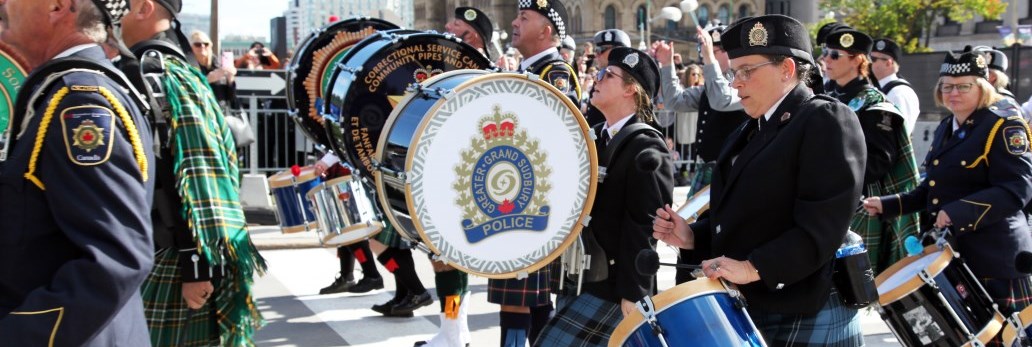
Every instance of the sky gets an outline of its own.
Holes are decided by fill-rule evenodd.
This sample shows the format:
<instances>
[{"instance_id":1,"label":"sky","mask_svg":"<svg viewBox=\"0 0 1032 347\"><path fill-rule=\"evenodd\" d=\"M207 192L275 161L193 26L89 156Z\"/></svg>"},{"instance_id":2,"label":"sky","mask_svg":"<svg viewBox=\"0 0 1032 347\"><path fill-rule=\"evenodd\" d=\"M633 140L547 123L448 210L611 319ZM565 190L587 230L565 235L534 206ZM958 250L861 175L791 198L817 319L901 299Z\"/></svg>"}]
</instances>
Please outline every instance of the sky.
<instances>
[{"instance_id":1,"label":"sky","mask_svg":"<svg viewBox=\"0 0 1032 347\"><path fill-rule=\"evenodd\" d=\"M288 5L288 0L219 0L220 25L220 36L233 35L237 34L269 37L269 20L275 17L282 16ZM183 0L183 13L204 14L210 14L211 0Z\"/></svg>"}]
</instances>

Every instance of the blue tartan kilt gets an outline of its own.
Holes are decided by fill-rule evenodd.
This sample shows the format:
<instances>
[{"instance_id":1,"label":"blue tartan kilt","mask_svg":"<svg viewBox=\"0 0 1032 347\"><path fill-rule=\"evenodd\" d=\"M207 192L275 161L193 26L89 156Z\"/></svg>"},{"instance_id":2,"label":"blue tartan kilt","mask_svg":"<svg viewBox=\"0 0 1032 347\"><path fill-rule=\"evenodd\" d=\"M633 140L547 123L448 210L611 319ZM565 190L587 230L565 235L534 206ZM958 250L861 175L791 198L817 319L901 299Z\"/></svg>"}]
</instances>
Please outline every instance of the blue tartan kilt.
<instances>
[{"instance_id":1,"label":"blue tartan kilt","mask_svg":"<svg viewBox=\"0 0 1032 347\"><path fill-rule=\"evenodd\" d=\"M531 307L537 307L551 304L552 282L551 264L544 267L540 270L529 274L527 278L523 279L489 279L488 284L488 302L500 305Z\"/></svg>"},{"instance_id":2,"label":"blue tartan kilt","mask_svg":"<svg viewBox=\"0 0 1032 347\"><path fill-rule=\"evenodd\" d=\"M570 298L569 303L564 305L543 329L533 346L607 346L612 333L622 320L623 315L619 304L604 300L587 293L583 293L578 296Z\"/></svg>"},{"instance_id":3,"label":"blue tartan kilt","mask_svg":"<svg viewBox=\"0 0 1032 347\"><path fill-rule=\"evenodd\" d=\"M807 316L799 315L787 315L763 312L758 310L748 309L751 318L769 346L815 346L848 347L861 346L865 344L861 330L859 310L843 306L837 292L833 289L824 307L816 314Z\"/></svg>"}]
</instances>

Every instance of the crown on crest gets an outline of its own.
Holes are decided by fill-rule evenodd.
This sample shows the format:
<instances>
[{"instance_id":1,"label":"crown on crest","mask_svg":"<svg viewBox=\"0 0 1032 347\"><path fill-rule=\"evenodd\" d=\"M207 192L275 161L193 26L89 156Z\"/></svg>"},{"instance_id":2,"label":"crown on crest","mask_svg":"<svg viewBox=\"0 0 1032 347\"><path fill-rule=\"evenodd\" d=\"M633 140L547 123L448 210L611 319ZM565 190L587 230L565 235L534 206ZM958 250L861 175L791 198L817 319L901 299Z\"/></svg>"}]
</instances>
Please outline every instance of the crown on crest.
<instances>
[{"instance_id":1,"label":"crown on crest","mask_svg":"<svg viewBox=\"0 0 1032 347\"><path fill-rule=\"evenodd\" d=\"M482 118L479 123L479 127L485 140L490 144L499 143L512 143L515 134L515 130L518 125L518 120L514 113L502 113L500 107L496 106L493 109L493 115Z\"/></svg>"}]
</instances>

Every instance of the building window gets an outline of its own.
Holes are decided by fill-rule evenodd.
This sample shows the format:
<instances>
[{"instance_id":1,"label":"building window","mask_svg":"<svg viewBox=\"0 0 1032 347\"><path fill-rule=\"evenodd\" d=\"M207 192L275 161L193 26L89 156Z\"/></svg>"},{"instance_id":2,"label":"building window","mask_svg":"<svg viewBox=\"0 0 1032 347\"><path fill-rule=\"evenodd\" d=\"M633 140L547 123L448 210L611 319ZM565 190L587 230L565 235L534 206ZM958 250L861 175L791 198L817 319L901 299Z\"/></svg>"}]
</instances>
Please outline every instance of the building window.
<instances>
[{"instance_id":1,"label":"building window","mask_svg":"<svg viewBox=\"0 0 1032 347\"><path fill-rule=\"evenodd\" d=\"M705 27L708 23L710 19L710 11L709 6L701 5L696 11L698 18L699 24Z\"/></svg>"},{"instance_id":2,"label":"building window","mask_svg":"<svg viewBox=\"0 0 1032 347\"><path fill-rule=\"evenodd\" d=\"M615 29L618 27L617 18L617 14L614 6L610 5L605 8L604 14L604 23L605 29Z\"/></svg>"},{"instance_id":3,"label":"building window","mask_svg":"<svg viewBox=\"0 0 1032 347\"><path fill-rule=\"evenodd\" d=\"M637 8L636 15L636 24L635 29L640 30L643 28L647 19L646 16L646 9L644 5L642 5Z\"/></svg>"},{"instance_id":4,"label":"building window","mask_svg":"<svg viewBox=\"0 0 1032 347\"><path fill-rule=\"evenodd\" d=\"M739 7L737 18L742 18L750 16L749 9L748 5L744 4Z\"/></svg>"},{"instance_id":5,"label":"building window","mask_svg":"<svg viewBox=\"0 0 1032 347\"><path fill-rule=\"evenodd\" d=\"M730 23L730 9L728 5L729 4L722 4L718 9L717 18L721 23L726 25L726 24Z\"/></svg>"}]
</instances>

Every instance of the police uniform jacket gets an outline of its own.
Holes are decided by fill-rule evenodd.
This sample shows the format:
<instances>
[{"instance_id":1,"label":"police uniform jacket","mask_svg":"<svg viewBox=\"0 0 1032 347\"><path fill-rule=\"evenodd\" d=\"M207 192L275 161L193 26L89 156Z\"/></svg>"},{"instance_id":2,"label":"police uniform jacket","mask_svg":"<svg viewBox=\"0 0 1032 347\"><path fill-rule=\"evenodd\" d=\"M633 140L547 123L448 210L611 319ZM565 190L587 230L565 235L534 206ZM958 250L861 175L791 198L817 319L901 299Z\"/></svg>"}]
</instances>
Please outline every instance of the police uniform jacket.
<instances>
[{"instance_id":1,"label":"police uniform jacket","mask_svg":"<svg viewBox=\"0 0 1032 347\"><path fill-rule=\"evenodd\" d=\"M652 238L652 215L657 208L671 203L673 189L672 164L663 139L647 132L641 132L625 139L622 148L612 155L604 180L598 187L591 214L590 229L605 253L609 267L607 280L583 285L585 291L605 300L616 303L623 299L634 302L653 292L653 276L643 276L636 271L635 262L638 252L645 249L654 249L656 243ZM637 116L632 116L620 131L628 131L628 126L638 122ZM602 124L594 128L598 138L602 138Z\"/></svg>"},{"instance_id":2,"label":"police uniform jacket","mask_svg":"<svg viewBox=\"0 0 1032 347\"><path fill-rule=\"evenodd\" d=\"M700 157L705 162L711 162L715 161L729 135L744 122L749 118L742 109L736 94L731 88L729 83L719 72L716 65L710 64L703 67L705 82L704 87L682 88L673 66L664 66L661 70L661 84L664 97L664 104L669 109L677 111L698 111L698 117L696 127L696 141L692 148L696 157Z\"/></svg>"},{"instance_id":3,"label":"police uniform jacket","mask_svg":"<svg viewBox=\"0 0 1032 347\"><path fill-rule=\"evenodd\" d=\"M0 260L0 344L12 346L148 346L150 342L139 290L153 263L150 207L153 196L152 142L147 122L124 88L102 74L72 71L40 91L42 97L29 106L35 113L24 128L24 133L11 148L8 159L0 166ZM72 54L112 68L99 46L95 45ZM21 90L29 95L40 86L32 85Z\"/></svg>"},{"instance_id":4,"label":"police uniform jacket","mask_svg":"<svg viewBox=\"0 0 1032 347\"><path fill-rule=\"evenodd\" d=\"M533 62L525 69L520 70L539 75L544 80L561 91L563 94L567 95L574 104L579 108L581 97L581 92L578 79L574 71L573 67L563 60L556 48L551 48L548 54Z\"/></svg>"},{"instance_id":5,"label":"police uniform jacket","mask_svg":"<svg viewBox=\"0 0 1032 347\"><path fill-rule=\"evenodd\" d=\"M738 260L750 260L759 273L760 281L738 286L752 309L781 314L813 314L821 309L830 296L833 256L842 242L859 199L866 154L859 123L854 113L845 106L825 96L815 96L801 83L789 93L767 121L749 120L733 134L719 156L713 174L710 210L690 226L695 236L695 248L710 259L721 255Z\"/></svg>"},{"instance_id":6,"label":"police uniform jacket","mask_svg":"<svg viewBox=\"0 0 1032 347\"><path fill-rule=\"evenodd\" d=\"M1003 110L977 109L957 130L953 130L954 116L948 117L939 124L930 150L925 159L926 179L913 191L903 194L882 197L883 218L891 218L906 213L923 210L929 212L933 222L940 211L946 211L952 223L956 247L976 276L983 278L1010 279L1027 276L1015 270L1015 256L1021 251L1032 251L1032 237L1022 208L1032 197L1032 156L1028 151L1027 125L1013 108Z\"/></svg>"},{"instance_id":7,"label":"police uniform jacket","mask_svg":"<svg viewBox=\"0 0 1032 347\"><path fill-rule=\"evenodd\" d=\"M864 176L864 185L878 182L893 168L900 146L895 130L904 128L903 119L884 112L868 111L864 106L865 100L861 99L865 93L872 92L880 93L875 86L869 83L867 79L860 76L843 86L839 86L832 80L827 94L851 107L858 117L862 128L866 144L867 152L866 170Z\"/></svg>"}]
</instances>

